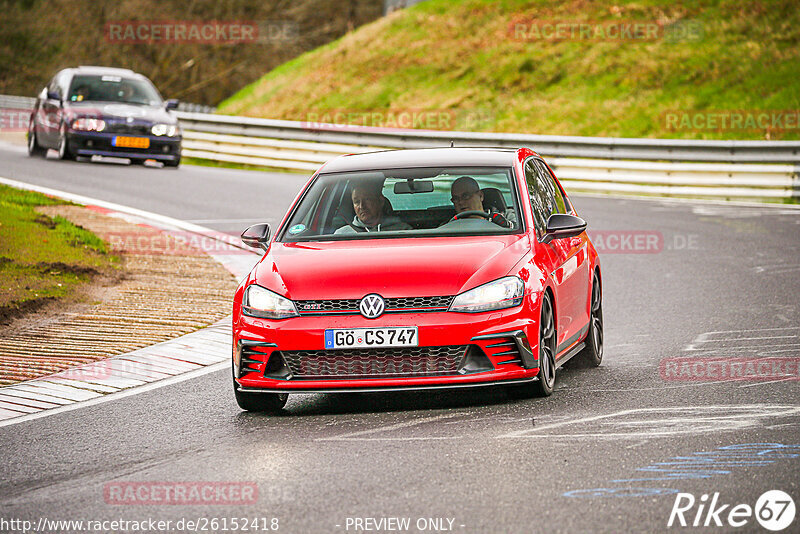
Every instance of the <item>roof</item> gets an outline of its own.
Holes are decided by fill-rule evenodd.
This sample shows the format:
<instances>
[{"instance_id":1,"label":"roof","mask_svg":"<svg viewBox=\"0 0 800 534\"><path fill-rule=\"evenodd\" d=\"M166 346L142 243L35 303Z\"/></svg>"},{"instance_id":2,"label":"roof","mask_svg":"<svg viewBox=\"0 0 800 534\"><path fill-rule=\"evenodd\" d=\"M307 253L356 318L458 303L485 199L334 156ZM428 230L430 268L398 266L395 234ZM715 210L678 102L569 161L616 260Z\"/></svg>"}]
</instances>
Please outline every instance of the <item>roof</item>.
<instances>
[{"instance_id":1,"label":"roof","mask_svg":"<svg viewBox=\"0 0 800 534\"><path fill-rule=\"evenodd\" d=\"M503 148L486 148L482 147L468 148L461 147L453 148L407 149L380 151L342 156L328 162L322 169L323 173L398 168L473 166L496 166L511 167L516 159L517 149Z\"/></svg>"},{"instance_id":2,"label":"roof","mask_svg":"<svg viewBox=\"0 0 800 534\"><path fill-rule=\"evenodd\" d=\"M77 74L98 74L121 75L135 75L136 73L130 69L98 66L80 66L73 69Z\"/></svg>"}]
</instances>

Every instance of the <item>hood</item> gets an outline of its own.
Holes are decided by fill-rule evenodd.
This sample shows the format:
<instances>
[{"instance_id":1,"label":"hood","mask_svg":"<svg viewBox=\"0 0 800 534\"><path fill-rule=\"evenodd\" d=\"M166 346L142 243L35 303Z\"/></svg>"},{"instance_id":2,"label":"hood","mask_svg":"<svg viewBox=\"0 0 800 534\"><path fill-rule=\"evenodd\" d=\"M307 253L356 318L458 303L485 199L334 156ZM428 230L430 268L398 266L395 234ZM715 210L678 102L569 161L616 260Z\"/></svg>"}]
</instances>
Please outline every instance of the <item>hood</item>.
<instances>
[{"instance_id":1,"label":"hood","mask_svg":"<svg viewBox=\"0 0 800 534\"><path fill-rule=\"evenodd\" d=\"M132 117L137 123L146 122L173 124L177 124L177 119L175 115L162 106L135 105L116 102L68 102L71 113L75 116L94 116L106 118L118 118L123 120Z\"/></svg>"},{"instance_id":2,"label":"hood","mask_svg":"<svg viewBox=\"0 0 800 534\"><path fill-rule=\"evenodd\" d=\"M256 283L280 293L294 300L355 299L374 292L386 297L436 296L454 295L507 274L529 249L528 237L524 235L505 235L501 236L483 236L337 241L318 243L273 243L268 253L259 263L251 275Z\"/></svg>"}]
</instances>

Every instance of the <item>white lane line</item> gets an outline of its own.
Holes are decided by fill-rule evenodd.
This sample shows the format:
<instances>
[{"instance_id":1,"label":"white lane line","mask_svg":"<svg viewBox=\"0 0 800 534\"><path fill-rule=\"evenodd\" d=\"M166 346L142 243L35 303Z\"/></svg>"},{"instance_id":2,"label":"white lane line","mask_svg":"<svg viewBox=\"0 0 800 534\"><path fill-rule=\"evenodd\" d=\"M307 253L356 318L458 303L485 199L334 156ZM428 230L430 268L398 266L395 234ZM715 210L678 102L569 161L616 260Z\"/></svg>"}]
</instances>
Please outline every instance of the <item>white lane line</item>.
<instances>
[{"instance_id":1,"label":"white lane line","mask_svg":"<svg viewBox=\"0 0 800 534\"><path fill-rule=\"evenodd\" d=\"M89 400L62 406L57 408L43 410L39 412L11 419L0 421L0 428L6 426L30 421L82 408L96 405L120 399L189 380L224 369L228 368L229 362L220 362L220 363L212 365L193 371L133 388L106 395Z\"/></svg>"},{"instance_id":2,"label":"white lane line","mask_svg":"<svg viewBox=\"0 0 800 534\"><path fill-rule=\"evenodd\" d=\"M770 381L762 382L756 382L749 384L738 386L741 388L747 388L756 386L760 386L775 383L788 381L793 379L797 381L799 377L794 375L790 375L783 378L778 379Z\"/></svg>"},{"instance_id":3,"label":"white lane line","mask_svg":"<svg viewBox=\"0 0 800 534\"><path fill-rule=\"evenodd\" d=\"M786 336L773 336L751 337L734 338L722 339L710 339L699 340L692 343L692 345L700 343L713 343L717 344L721 343L747 341L756 340L779 339L795 339L799 337L798 335L788 335Z\"/></svg>"},{"instance_id":4,"label":"white lane line","mask_svg":"<svg viewBox=\"0 0 800 534\"><path fill-rule=\"evenodd\" d=\"M126 214L132 215L150 221L161 223L172 229L180 229L204 235L218 236L222 233L205 227L177 219L135 208L76 194L35 185L11 179L0 177L0 183L20 189L38 192L47 195L59 197L79 204L95 206ZM248 252L255 253L241 246L234 246Z\"/></svg>"},{"instance_id":5,"label":"white lane line","mask_svg":"<svg viewBox=\"0 0 800 534\"><path fill-rule=\"evenodd\" d=\"M42 410L16 418L19 412L5 409L0 414L0 427L11 425L136 394L194 378L227 367L230 359L230 316L206 328L178 338L115 357L98 361L38 379L0 388L0 400ZM167 230L179 229L220 240L235 250L230 254L213 253L208 254L239 277L244 276L261 255L236 243L236 237L185 221L130 207L67 192L0 177L0 184L61 198L80 204L101 207L124 219L136 218L135 222L141 222ZM60 397L95 397L75 402ZM187 370L191 365L194 369L175 376L173 369ZM139 358L147 358L146 362L135 363Z\"/></svg>"},{"instance_id":6,"label":"white lane line","mask_svg":"<svg viewBox=\"0 0 800 534\"><path fill-rule=\"evenodd\" d=\"M731 406L709 405L685 406L629 409L607 414L587 417L569 421L558 422L510 432L496 437L504 439L511 438L560 438L569 439L590 437L603 439L667 437L681 434L714 431L735 430L754 425L759 419L789 416L797 416L800 411L800 407L784 405L735 405ZM602 432L592 431L580 433L555 435L542 432L562 427L582 425L612 418L612 422L607 423L609 430L604 428ZM638 420L623 420L613 421L630 415L641 416ZM652 414L666 414L664 418L647 419ZM629 431L612 431L616 428Z\"/></svg>"},{"instance_id":7,"label":"white lane line","mask_svg":"<svg viewBox=\"0 0 800 534\"><path fill-rule=\"evenodd\" d=\"M399 429L423 424L464 415L460 413L444 414L434 416L424 417L395 424L379 426L375 428L343 434L332 437L317 438L315 441L356 441L367 440L371 441L384 440L408 440L412 438L366 438L360 437L383 432L388 432ZM442 438L424 437L420 437L416 440L433 439L440 439ZM445 439L454 439L449 437Z\"/></svg>"}]
</instances>

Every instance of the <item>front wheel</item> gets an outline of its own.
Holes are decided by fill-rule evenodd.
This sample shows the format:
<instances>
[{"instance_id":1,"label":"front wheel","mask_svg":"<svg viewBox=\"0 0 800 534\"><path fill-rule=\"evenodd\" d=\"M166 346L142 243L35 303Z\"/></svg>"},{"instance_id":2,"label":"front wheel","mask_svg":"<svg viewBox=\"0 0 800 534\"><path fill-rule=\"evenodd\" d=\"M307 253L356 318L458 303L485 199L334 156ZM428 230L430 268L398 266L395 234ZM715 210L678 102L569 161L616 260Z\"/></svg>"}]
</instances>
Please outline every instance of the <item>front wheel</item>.
<instances>
[{"instance_id":1,"label":"front wheel","mask_svg":"<svg viewBox=\"0 0 800 534\"><path fill-rule=\"evenodd\" d=\"M69 141L66 132L66 124L62 123L60 130L59 139L57 150L58 154L58 158L61 160L71 160L75 159L75 157L70 150L69 145Z\"/></svg>"},{"instance_id":2,"label":"front wheel","mask_svg":"<svg viewBox=\"0 0 800 534\"><path fill-rule=\"evenodd\" d=\"M234 392L237 403L241 409L248 411L274 413L278 412L286 405L288 398L288 394L284 393L259 393L243 392L238 389L234 379Z\"/></svg>"},{"instance_id":3,"label":"front wheel","mask_svg":"<svg viewBox=\"0 0 800 534\"><path fill-rule=\"evenodd\" d=\"M533 396L546 397L553 393L556 375L555 357L556 353L556 335L554 317L552 304L549 296L545 294L543 298L540 316L539 331L539 368L538 381L520 386L512 386L509 390L510 395L515 398L529 398Z\"/></svg>"},{"instance_id":4,"label":"front wheel","mask_svg":"<svg viewBox=\"0 0 800 534\"><path fill-rule=\"evenodd\" d=\"M33 120L30 120L27 136L27 143L28 155L32 157L44 155L46 151L44 148L39 145L35 129L35 124Z\"/></svg>"},{"instance_id":5,"label":"front wheel","mask_svg":"<svg viewBox=\"0 0 800 534\"><path fill-rule=\"evenodd\" d=\"M602 303L602 295L600 283L595 275L592 288L589 328L584 347L580 353L575 357L576 363L591 367L596 367L601 364L603 356L603 326Z\"/></svg>"},{"instance_id":6,"label":"front wheel","mask_svg":"<svg viewBox=\"0 0 800 534\"><path fill-rule=\"evenodd\" d=\"M179 167L181 158L180 157L180 156L174 160L170 161L165 161L164 164L165 167L170 167L175 168Z\"/></svg>"}]
</instances>

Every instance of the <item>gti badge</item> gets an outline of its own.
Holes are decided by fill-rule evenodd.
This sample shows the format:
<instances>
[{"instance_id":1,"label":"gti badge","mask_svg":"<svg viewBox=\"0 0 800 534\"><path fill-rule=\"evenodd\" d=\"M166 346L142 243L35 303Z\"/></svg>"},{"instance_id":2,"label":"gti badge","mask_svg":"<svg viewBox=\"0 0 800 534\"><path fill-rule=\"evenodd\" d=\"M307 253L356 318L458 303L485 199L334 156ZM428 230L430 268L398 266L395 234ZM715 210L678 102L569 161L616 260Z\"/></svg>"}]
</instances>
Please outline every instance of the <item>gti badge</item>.
<instances>
[{"instance_id":1,"label":"gti badge","mask_svg":"<svg viewBox=\"0 0 800 534\"><path fill-rule=\"evenodd\" d=\"M384 298L377 294L369 294L362 298L359 305L360 312L365 318L374 319L382 315L385 308L385 303Z\"/></svg>"}]
</instances>

